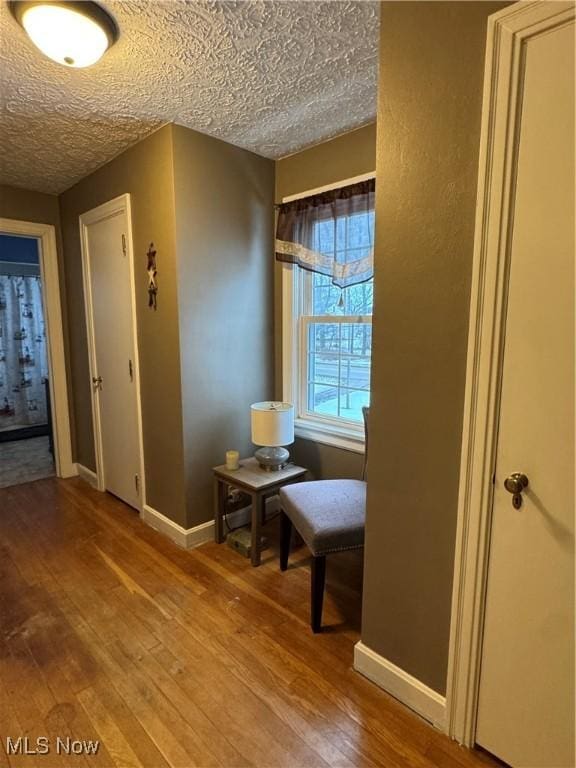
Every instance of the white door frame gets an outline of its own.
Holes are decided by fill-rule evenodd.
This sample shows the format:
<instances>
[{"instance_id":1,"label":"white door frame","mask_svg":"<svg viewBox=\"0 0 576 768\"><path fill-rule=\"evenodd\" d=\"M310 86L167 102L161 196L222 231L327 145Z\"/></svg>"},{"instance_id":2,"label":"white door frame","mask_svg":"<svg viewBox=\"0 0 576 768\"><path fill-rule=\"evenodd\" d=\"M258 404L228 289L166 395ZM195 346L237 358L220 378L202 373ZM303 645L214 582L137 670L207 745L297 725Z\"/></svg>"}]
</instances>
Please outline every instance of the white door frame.
<instances>
[{"instance_id":1,"label":"white door frame","mask_svg":"<svg viewBox=\"0 0 576 768\"><path fill-rule=\"evenodd\" d=\"M126 238L126 256L129 266L132 327L134 344L134 381L136 389L137 421L140 487L139 502L139 511L143 510L146 500L145 466L144 462L140 372L138 346L134 257L130 193L125 193L81 215L79 219L83 274L84 297L88 346L90 384L92 395L92 412L95 446L96 468L96 486L98 490L105 491L102 433L98 390L93 387L92 380L97 374L95 334L93 316L93 301L90 276L90 256L87 227L122 212L126 214L127 227Z\"/></svg>"},{"instance_id":2,"label":"white door frame","mask_svg":"<svg viewBox=\"0 0 576 768\"><path fill-rule=\"evenodd\" d=\"M77 472L72 456L70 419L64 348L64 340L55 227L48 224L0 218L0 231L6 234L36 238L39 246L39 262L46 331L47 351L54 448L55 471L57 476L64 478L75 476Z\"/></svg>"},{"instance_id":3,"label":"white door frame","mask_svg":"<svg viewBox=\"0 0 576 768\"><path fill-rule=\"evenodd\" d=\"M484 86L480 155L463 429L447 688L447 722L449 735L468 747L474 745L475 737L491 518L505 327L520 110L522 105L522 89L525 43L530 38L574 19L574 1L537 2L519 2L489 17Z\"/></svg>"}]
</instances>

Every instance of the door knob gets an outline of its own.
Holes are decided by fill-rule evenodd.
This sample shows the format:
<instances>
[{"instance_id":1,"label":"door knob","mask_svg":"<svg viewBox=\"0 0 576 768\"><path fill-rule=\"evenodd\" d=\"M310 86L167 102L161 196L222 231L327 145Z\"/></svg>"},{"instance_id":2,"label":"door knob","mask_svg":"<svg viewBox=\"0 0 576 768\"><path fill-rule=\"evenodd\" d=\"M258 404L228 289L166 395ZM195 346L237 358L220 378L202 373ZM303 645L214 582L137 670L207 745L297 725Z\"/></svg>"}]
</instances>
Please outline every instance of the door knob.
<instances>
[{"instance_id":1,"label":"door knob","mask_svg":"<svg viewBox=\"0 0 576 768\"><path fill-rule=\"evenodd\" d=\"M504 486L507 491L512 494L512 501L514 508L519 509L522 505L522 491L528 486L529 482L527 477L524 473L516 472L507 477L504 482Z\"/></svg>"},{"instance_id":2,"label":"door knob","mask_svg":"<svg viewBox=\"0 0 576 768\"><path fill-rule=\"evenodd\" d=\"M101 389L102 385L102 381L103 381L101 376L97 376L99 377L92 377L92 382L94 386L95 389Z\"/></svg>"},{"instance_id":3,"label":"door knob","mask_svg":"<svg viewBox=\"0 0 576 768\"><path fill-rule=\"evenodd\" d=\"M529 481L526 475L522 473L517 472L511 474L505 479L504 484L506 490L513 494L517 494L522 492L528 485Z\"/></svg>"}]
</instances>

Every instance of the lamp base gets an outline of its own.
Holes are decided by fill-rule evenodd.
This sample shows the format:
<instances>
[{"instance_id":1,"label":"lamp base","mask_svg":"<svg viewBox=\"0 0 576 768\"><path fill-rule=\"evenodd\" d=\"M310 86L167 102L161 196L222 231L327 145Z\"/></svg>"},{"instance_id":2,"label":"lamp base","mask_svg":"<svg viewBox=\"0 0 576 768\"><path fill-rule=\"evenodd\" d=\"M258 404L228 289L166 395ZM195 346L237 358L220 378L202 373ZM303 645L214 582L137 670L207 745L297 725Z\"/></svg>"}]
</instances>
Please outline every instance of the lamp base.
<instances>
[{"instance_id":1,"label":"lamp base","mask_svg":"<svg viewBox=\"0 0 576 768\"><path fill-rule=\"evenodd\" d=\"M282 447L262 447L257 450L254 455L258 462L261 468L268 472L281 470L285 466L289 458L289 454L288 450Z\"/></svg>"}]
</instances>

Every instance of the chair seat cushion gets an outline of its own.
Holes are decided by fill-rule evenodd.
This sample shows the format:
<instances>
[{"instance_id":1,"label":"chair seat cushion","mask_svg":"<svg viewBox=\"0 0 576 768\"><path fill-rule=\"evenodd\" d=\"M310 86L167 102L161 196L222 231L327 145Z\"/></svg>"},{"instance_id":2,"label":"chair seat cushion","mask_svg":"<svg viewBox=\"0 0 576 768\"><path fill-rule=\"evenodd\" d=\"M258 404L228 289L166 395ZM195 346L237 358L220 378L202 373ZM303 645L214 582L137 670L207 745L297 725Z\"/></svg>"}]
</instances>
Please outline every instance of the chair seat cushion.
<instances>
[{"instance_id":1,"label":"chair seat cushion","mask_svg":"<svg viewBox=\"0 0 576 768\"><path fill-rule=\"evenodd\" d=\"M304 482L286 486L280 490L281 507L288 516L306 543L313 555L318 556L333 552L359 548L364 545L364 535L366 500L366 483L358 480L339 479L331 480Z\"/></svg>"}]
</instances>

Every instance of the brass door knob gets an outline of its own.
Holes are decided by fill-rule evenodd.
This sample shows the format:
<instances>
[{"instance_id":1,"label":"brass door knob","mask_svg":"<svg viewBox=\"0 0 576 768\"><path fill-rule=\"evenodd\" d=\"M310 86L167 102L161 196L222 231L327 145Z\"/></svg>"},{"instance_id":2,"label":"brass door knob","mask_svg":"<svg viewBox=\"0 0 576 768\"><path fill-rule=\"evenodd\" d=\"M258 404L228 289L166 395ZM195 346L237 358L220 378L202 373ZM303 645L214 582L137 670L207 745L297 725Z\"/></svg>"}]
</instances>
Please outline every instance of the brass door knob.
<instances>
[{"instance_id":1,"label":"brass door knob","mask_svg":"<svg viewBox=\"0 0 576 768\"><path fill-rule=\"evenodd\" d=\"M504 486L507 491L512 494L512 502L515 509L519 509L522 505L522 491L528 486L529 482L527 476L521 472L516 472L507 477L504 482Z\"/></svg>"},{"instance_id":2,"label":"brass door knob","mask_svg":"<svg viewBox=\"0 0 576 768\"><path fill-rule=\"evenodd\" d=\"M529 482L527 476L522 473L517 472L511 474L505 479L504 484L506 490L513 494L519 494L528 486Z\"/></svg>"}]
</instances>

